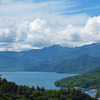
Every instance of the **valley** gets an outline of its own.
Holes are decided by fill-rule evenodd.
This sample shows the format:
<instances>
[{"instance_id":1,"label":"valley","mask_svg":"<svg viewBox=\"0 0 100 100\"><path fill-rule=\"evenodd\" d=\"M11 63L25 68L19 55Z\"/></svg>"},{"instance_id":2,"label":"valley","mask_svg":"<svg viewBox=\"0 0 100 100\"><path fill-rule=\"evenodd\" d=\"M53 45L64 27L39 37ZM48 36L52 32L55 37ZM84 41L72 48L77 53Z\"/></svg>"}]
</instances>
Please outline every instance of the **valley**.
<instances>
[{"instance_id":1,"label":"valley","mask_svg":"<svg viewBox=\"0 0 100 100\"><path fill-rule=\"evenodd\" d=\"M95 96L99 97L100 95L100 84L99 80L100 74L99 76L100 70L100 45L99 43L95 43L95 44L86 45L81 47L70 48L64 47L58 45L54 45L49 47L46 47L42 49L37 49L26 51L17 52L7 51L1 51L0 54L0 71L9 72L23 71L30 72L55 72L59 73L80 74L77 76L70 77L62 79L61 79L58 81L54 80L56 81L55 84L56 86L65 87L69 88L68 87L72 88L77 87L91 89L97 89L98 91L97 95Z\"/></svg>"}]
</instances>

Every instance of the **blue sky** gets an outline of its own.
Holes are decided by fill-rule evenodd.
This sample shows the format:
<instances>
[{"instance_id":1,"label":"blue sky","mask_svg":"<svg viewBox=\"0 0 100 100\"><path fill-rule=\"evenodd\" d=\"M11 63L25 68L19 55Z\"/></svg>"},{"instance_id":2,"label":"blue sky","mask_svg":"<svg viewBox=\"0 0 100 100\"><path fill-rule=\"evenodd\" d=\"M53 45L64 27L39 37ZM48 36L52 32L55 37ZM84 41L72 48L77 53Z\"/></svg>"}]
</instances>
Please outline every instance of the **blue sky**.
<instances>
[{"instance_id":1,"label":"blue sky","mask_svg":"<svg viewBox=\"0 0 100 100\"><path fill-rule=\"evenodd\" d=\"M54 14L59 15L63 20L63 15L65 15L64 17L74 17L75 15L79 15L79 18L81 14L83 16L86 18L83 18L83 22L81 23L80 24L83 24L85 23L88 17L90 17L99 16L100 10L100 0L0 0L1 1L0 4L1 2L0 9L1 7L0 11L0 15L2 18L6 18L16 20L29 20L29 21L34 19L38 17L39 18L43 19L47 17L48 17L47 20L51 19L48 16L51 14L55 16L56 15ZM79 24L78 21L77 23L74 24L78 24ZM68 22L70 23L72 22ZM63 22L62 24L64 24ZM72 23L73 25L74 23ZM18 18L19 17L21 18Z\"/></svg>"},{"instance_id":2,"label":"blue sky","mask_svg":"<svg viewBox=\"0 0 100 100\"><path fill-rule=\"evenodd\" d=\"M71 13L71 14L76 14L76 13L88 13L90 16L98 16L100 14L100 0L70 0L71 2L75 2L77 5L77 6L69 10L76 10L76 12ZM33 0L33 2L40 3L40 2L47 2L47 1L61 1L61 0ZM68 0L62 0L62 1L64 1L66 4ZM70 14L70 13L65 13L65 14ZM25 0L26 2L27 0ZM32 1L32 0L31 1ZM66 9L65 9L66 10Z\"/></svg>"},{"instance_id":3,"label":"blue sky","mask_svg":"<svg viewBox=\"0 0 100 100\"><path fill-rule=\"evenodd\" d=\"M100 0L76 0L78 4L79 3L79 6L78 7L76 7L76 10L80 10L80 12L77 13L87 13L89 16L98 16L100 14ZM74 0L75 1L75 0Z\"/></svg>"},{"instance_id":4,"label":"blue sky","mask_svg":"<svg viewBox=\"0 0 100 100\"><path fill-rule=\"evenodd\" d=\"M9 51L18 51L25 50L42 48L48 46L55 44L57 44L68 47L73 47L80 46L93 43L97 43L100 42L100 0L0 0L0 51L4 51L8 50Z\"/></svg>"}]
</instances>

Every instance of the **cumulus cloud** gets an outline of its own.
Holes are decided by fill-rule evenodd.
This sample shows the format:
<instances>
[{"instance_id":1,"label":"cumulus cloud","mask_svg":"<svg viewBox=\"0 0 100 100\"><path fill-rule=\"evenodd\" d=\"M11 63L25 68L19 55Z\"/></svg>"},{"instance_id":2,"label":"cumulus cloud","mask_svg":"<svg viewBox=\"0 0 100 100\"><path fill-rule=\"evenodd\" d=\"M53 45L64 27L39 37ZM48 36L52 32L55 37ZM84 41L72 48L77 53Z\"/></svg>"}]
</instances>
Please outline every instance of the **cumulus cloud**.
<instances>
[{"instance_id":1,"label":"cumulus cloud","mask_svg":"<svg viewBox=\"0 0 100 100\"><path fill-rule=\"evenodd\" d=\"M31 22L22 22L24 23L14 25L14 27L9 27L11 26L7 27L8 26L2 27L0 29L0 48L1 52L3 50L7 50L12 51L10 50L19 51L23 50L36 49L40 48L53 44L49 41L51 41L51 30L49 26L45 20L42 20L38 18L33 21ZM6 23L6 19L5 22L3 23Z\"/></svg>"},{"instance_id":2,"label":"cumulus cloud","mask_svg":"<svg viewBox=\"0 0 100 100\"><path fill-rule=\"evenodd\" d=\"M75 26L71 24L67 25L65 28L63 27L59 29L59 28L52 27L51 24L50 26L46 20L42 20L38 18L30 22L24 22L20 24L15 24L11 22L11 24L9 24L9 26L6 24L5 27L0 27L0 51L7 51L5 50L12 51L19 51L33 49L37 49L41 48L55 44L57 44L68 47L73 47L85 45L85 44L98 43L100 42L100 16L97 17L89 18L84 26L78 27L80 26ZM8 23L7 22L6 19L3 23ZM0 23L2 26L2 20Z\"/></svg>"},{"instance_id":3,"label":"cumulus cloud","mask_svg":"<svg viewBox=\"0 0 100 100\"><path fill-rule=\"evenodd\" d=\"M64 31L63 29L61 32L61 35L60 33L58 37L57 35L57 43L62 45L65 46L69 46L67 45L75 47L76 46L81 46L87 44L96 43L100 41L100 16L96 17L90 18L87 20L87 22L84 27L76 27L72 25L67 25Z\"/></svg>"},{"instance_id":4,"label":"cumulus cloud","mask_svg":"<svg viewBox=\"0 0 100 100\"><path fill-rule=\"evenodd\" d=\"M45 20L41 20L37 18L37 19L30 23L29 22L29 26L28 30L29 29L28 31L29 35L28 33L25 41L26 43L30 43L31 45L38 46L38 47L45 46L49 44L50 44L50 28Z\"/></svg>"}]
</instances>

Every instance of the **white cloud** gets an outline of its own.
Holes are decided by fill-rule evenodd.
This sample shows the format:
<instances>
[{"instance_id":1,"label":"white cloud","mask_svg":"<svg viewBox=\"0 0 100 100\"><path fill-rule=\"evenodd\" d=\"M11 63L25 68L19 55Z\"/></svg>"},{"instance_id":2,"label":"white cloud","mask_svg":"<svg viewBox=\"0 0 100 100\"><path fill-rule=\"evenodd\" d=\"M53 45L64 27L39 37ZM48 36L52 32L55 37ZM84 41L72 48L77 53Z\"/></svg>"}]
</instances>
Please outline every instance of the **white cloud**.
<instances>
[{"instance_id":1,"label":"white cloud","mask_svg":"<svg viewBox=\"0 0 100 100\"><path fill-rule=\"evenodd\" d=\"M0 18L0 28L11 28L15 27L16 23L12 20L4 19L5 18Z\"/></svg>"},{"instance_id":2,"label":"white cloud","mask_svg":"<svg viewBox=\"0 0 100 100\"><path fill-rule=\"evenodd\" d=\"M78 12L77 11L73 9L79 5L75 2L72 2L72 0L54 0L42 2L37 2L39 3L34 2L34 0L25 0L24 2L21 0L0 0L0 51L7 51L5 50L13 51L30 50L28 49L40 48L51 45L55 44L59 44L63 46L71 46L69 47L81 46L81 45L93 43L100 42L100 16L91 18L85 13L79 13L72 15L63 15L62 13ZM83 10L89 9L91 8L88 8L84 9Z\"/></svg>"},{"instance_id":3,"label":"white cloud","mask_svg":"<svg viewBox=\"0 0 100 100\"><path fill-rule=\"evenodd\" d=\"M50 43L50 38L49 40L50 36L49 38L50 34L50 29L46 21L44 20L37 19L33 21L34 22L29 23L29 34L27 34L26 42L36 46L41 46L39 47L47 45Z\"/></svg>"},{"instance_id":4,"label":"white cloud","mask_svg":"<svg viewBox=\"0 0 100 100\"><path fill-rule=\"evenodd\" d=\"M17 51L17 52L25 50L35 49L39 49L39 48L31 46L31 45L23 43L22 42L18 43L14 42L16 43L0 43L0 51Z\"/></svg>"},{"instance_id":5,"label":"white cloud","mask_svg":"<svg viewBox=\"0 0 100 100\"><path fill-rule=\"evenodd\" d=\"M14 0L0 0L1 3L10 3Z\"/></svg>"},{"instance_id":6,"label":"white cloud","mask_svg":"<svg viewBox=\"0 0 100 100\"><path fill-rule=\"evenodd\" d=\"M58 44L60 44L64 46L73 46L73 47L77 46L81 46L87 44L95 43L100 42L100 16L97 17L89 18L85 26L83 27L76 27L72 25L67 25L67 26L64 31L63 29L61 32L61 34L58 34L60 35L55 38L58 40L56 40Z\"/></svg>"},{"instance_id":7,"label":"white cloud","mask_svg":"<svg viewBox=\"0 0 100 100\"><path fill-rule=\"evenodd\" d=\"M62 28L58 30L54 28L56 27L52 27L46 22L48 21L42 20L38 18L31 22L26 22L19 24L14 25L14 27L8 27L7 29L7 26L2 28L1 26L0 31L0 49L1 51L5 50L14 51L18 51L25 50L43 48L41 47L49 46L55 44L59 44L63 46L68 46L72 47L86 45L84 44L89 44L93 43L100 42L100 16L97 17L89 18L84 26L78 27L80 26L76 26L70 25L72 24L67 25L65 29L63 28Z\"/></svg>"}]
</instances>

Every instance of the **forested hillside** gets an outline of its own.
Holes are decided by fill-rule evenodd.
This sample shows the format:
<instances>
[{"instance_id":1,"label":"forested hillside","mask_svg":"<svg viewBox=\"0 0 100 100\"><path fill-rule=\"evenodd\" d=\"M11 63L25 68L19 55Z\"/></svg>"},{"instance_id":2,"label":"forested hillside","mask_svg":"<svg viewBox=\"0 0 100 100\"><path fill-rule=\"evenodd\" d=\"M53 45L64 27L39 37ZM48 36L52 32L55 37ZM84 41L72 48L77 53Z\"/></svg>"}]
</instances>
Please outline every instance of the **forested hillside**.
<instances>
[{"instance_id":1,"label":"forested hillside","mask_svg":"<svg viewBox=\"0 0 100 100\"><path fill-rule=\"evenodd\" d=\"M75 73L85 73L93 70L97 68L98 67L99 69L100 63L100 57L92 57L87 54L83 54L85 55L81 55L81 56L77 58L72 60L73 61L70 60L69 64L68 62L65 64L59 64L55 66L58 66L60 65L59 69L58 67L57 67L56 71L59 72Z\"/></svg>"},{"instance_id":2,"label":"forested hillside","mask_svg":"<svg viewBox=\"0 0 100 100\"><path fill-rule=\"evenodd\" d=\"M55 84L56 86L67 87L73 88L74 87L90 88L94 89L98 89L99 94L100 96L100 69L97 69L96 71L89 73L81 75L71 77L65 78L55 82Z\"/></svg>"},{"instance_id":3,"label":"forested hillside","mask_svg":"<svg viewBox=\"0 0 100 100\"><path fill-rule=\"evenodd\" d=\"M59 72L76 73L81 73L90 71L94 69L100 65L100 51L100 45L99 43L95 43L97 44L85 45L86 46L72 48L62 47L58 45L54 45L49 47L46 47L42 49L35 50L23 51L19 52L5 51L1 51L0 54L0 71L48 71Z\"/></svg>"}]
</instances>

